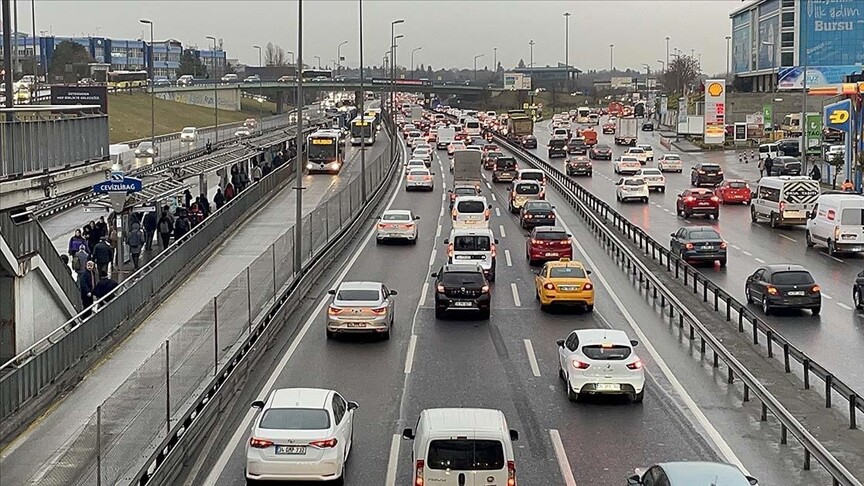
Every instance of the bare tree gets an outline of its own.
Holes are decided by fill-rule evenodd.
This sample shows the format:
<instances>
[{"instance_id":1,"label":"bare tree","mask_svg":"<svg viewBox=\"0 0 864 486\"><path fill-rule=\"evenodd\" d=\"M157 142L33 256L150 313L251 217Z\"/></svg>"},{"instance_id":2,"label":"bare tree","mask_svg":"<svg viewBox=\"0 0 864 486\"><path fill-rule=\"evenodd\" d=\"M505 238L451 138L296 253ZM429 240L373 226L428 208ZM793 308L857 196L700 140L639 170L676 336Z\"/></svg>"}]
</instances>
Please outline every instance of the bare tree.
<instances>
[{"instance_id":1,"label":"bare tree","mask_svg":"<svg viewBox=\"0 0 864 486\"><path fill-rule=\"evenodd\" d=\"M663 83L669 93L678 93L682 92L685 86L690 86L698 79L700 72L699 62L693 57L684 55L680 55L671 60L663 77Z\"/></svg>"},{"instance_id":2,"label":"bare tree","mask_svg":"<svg viewBox=\"0 0 864 486\"><path fill-rule=\"evenodd\" d=\"M268 42L264 51L264 59L266 66L287 66L287 61L285 51L278 45Z\"/></svg>"}]
</instances>

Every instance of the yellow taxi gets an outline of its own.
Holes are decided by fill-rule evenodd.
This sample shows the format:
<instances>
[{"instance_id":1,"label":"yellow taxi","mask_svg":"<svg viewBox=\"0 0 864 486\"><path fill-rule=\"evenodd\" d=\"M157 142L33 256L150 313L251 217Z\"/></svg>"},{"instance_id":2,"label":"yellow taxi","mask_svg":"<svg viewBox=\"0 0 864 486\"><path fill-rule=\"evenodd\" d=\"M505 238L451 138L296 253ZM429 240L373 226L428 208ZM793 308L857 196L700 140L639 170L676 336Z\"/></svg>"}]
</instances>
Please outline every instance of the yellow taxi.
<instances>
[{"instance_id":1,"label":"yellow taxi","mask_svg":"<svg viewBox=\"0 0 864 486\"><path fill-rule=\"evenodd\" d=\"M546 309L551 305L556 304L584 306L587 311L593 311L594 301L594 287L589 277L591 271L585 269L583 264L578 261L572 261L568 258L563 258L559 260L547 262L538 272L535 278L536 297L540 301L541 311Z\"/></svg>"}]
</instances>

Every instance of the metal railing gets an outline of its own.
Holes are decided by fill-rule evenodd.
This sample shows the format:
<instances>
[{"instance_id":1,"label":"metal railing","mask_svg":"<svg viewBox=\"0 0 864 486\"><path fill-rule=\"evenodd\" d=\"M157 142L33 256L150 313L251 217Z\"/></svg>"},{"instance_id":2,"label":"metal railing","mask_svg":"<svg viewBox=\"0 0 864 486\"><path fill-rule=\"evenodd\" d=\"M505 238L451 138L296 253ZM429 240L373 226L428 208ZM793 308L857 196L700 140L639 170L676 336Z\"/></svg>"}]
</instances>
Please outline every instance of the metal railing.
<instances>
[{"instance_id":1,"label":"metal railing","mask_svg":"<svg viewBox=\"0 0 864 486\"><path fill-rule=\"evenodd\" d=\"M706 303L709 289L715 294L714 309L719 312L718 295L725 297L727 321L732 307L760 322L753 327L771 333L770 342L777 339L777 333L693 268L678 259L638 227L580 185L547 162L500 137L496 137L498 142L534 166L544 171L552 184L586 221L603 246L611 251L633 275L647 294L653 293L653 299L661 298L661 308L668 306L670 320L677 314L680 328L689 327L691 340L698 334L703 354L707 347L713 354L713 367L718 368L721 362L727 367L727 383L743 382L743 401L749 401L752 393L762 404L761 420L766 421L769 410L781 425L781 443L786 443L788 432L801 444L805 454L804 469L810 469L811 457L816 459L832 477L834 485L861 486L861 482L798 421L785 407L705 326L687 306L682 303L617 235L609 225L633 242L651 258L671 272L674 261L677 276L681 268L692 277L698 275L702 277L692 278L695 293L700 280L703 285L703 298ZM813 372L812 363L803 352L791 353L792 346L784 339L784 351L786 358L786 372L790 372L788 356L805 356L802 360L806 377L808 372ZM850 399L850 425L854 428L854 404L861 404L860 397L852 393ZM839 380L827 378L826 387L836 386Z\"/></svg>"},{"instance_id":2,"label":"metal railing","mask_svg":"<svg viewBox=\"0 0 864 486\"><path fill-rule=\"evenodd\" d=\"M68 266L64 264L50 239L36 220L28 220L19 223L13 220L8 212L0 212L0 235L9 247L13 254L17 258L38 254L58 283L64 294L70 301L76 312L80 310L82 305L80 295L77 284L72 277Z\"/></svg>"},{"instance_id":3,"label":"metal railing","mask_svg":"<svg viewBox=\"0 0 864 486\"><path fill-rule=\"evenodd\" d=\"M164 458L164 450L169 450L183 437L202 406L211 400L211 381L218 383L238 361L237 349L249 349L247 342L254 342L271 322L265 311L259 319L259 310L281 305L296 288L296 284L334 243L347 234L363 213L371 196L383 186L397 165L387 160L388 154L382 153L367 164L367 194L362 194L359 176L302 219L303 236L300 247L303 253L301 268L294 268L295 236L293 225L228 284L221 292L184 323L94 412L85 426L52 462L65 465L52 468L38 480L44 486L82 484L124 484L145 482L151 465L158 466ZM223 209L240 214L247 211L255 201L269 193L268 189L257 191L254 185ZM262 180L261 184L268 185L273 178L284 178L284 173L278 171Z\"/></svg>"}]
</instances>

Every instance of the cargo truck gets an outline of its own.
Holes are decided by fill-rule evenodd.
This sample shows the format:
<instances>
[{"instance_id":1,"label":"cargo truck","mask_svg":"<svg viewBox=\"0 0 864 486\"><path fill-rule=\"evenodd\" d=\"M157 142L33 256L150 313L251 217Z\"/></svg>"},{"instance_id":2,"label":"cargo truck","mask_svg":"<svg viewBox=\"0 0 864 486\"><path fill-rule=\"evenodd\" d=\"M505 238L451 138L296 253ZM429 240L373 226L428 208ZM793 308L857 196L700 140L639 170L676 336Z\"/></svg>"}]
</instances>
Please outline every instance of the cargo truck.
<instances>
[{"instance_id":1,"label":"cargo truck","mask_svg":"<svg viewBox=\"0 0 864 486\"><path fill-rule=\"evenodd\" d=\"M410 113L410 119L412 123L416 123L422 120L423 109L422 106L416 105L412 105Z\"/></svg>"},{"instance_id":2,"label":"cargo truck","mask_svg":"<svg viewBox=\"0 0 864 486\"><path fill-rule=\"evenodd\" d=\"M477 150L457 150L454 152L453 165L453 173L454 185L466 185L470 184L479 188L481 185L481 166L482 152Z\"/></svg>"},{"instance_id":3,"label":"cargo truck","mask_svg":"<svg viewBox=\"0 0 864 486\"><path fill-rule=\"evenodd\" d=\"M624 145L635 146L638 135L638 121L632 117L628 117L624 118L618 118L615 135L615 145Z\"/></svg>"},{"instance_id":4,"label":"cargo truck","mask_svg":"<svg viewBox=\"0 0 864 486\"><path fill-rule=\"evenodd\" d=\"M524 136L533 135L534 127L534 122L528 115L511 115L507 121L507 136L510 141L518 144Z\"/></svg>"}]
</instances>

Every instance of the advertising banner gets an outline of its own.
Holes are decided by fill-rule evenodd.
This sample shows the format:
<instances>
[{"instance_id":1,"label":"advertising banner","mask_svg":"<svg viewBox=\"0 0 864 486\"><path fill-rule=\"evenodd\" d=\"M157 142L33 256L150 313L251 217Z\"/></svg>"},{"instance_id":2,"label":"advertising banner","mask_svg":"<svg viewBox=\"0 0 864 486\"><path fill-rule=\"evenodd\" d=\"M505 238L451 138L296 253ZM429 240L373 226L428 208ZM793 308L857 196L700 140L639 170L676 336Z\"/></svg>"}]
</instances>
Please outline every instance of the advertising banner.
<instances>
[{"instance_id":1,"label":"advertising banner","mask_svg":"<svg viewBox=\"0 0 864 486\"><path fill-rule=\"evenodd\" d=\"M759 40L757 62L757 69L765 69L777 67L780 49L780 43L779 14L776 14L771 17L759 21L758 26L758 38Z\"/></svg>"},{"instance_id":2,"label":"advertising banner","mask_svg":"<svg viewBox=\"0 0 864 486\"><path fill-rule=\"evenodd\" d=\"M755 113L746 115L745 120L746 124L751 125L757 125L764 126L764 117L762 113Z\"/></svg>"},{"instance_id":3,"label":"advertising banner","mask_svg":"<svg viewBox=\"0 0 864 486\"><path fill-rule=\"evenodd\" d=\"M804 45L799 52L799 57L806 52L807 64L816 66L829 65L843 66L861 62L864 57L864 7L861 0L799 0L800 16L804 23L800 28L806 32Z\"/></svg>"},{"instance_id":4,"label":"advertising banner","mask_svg":"<svg viewBox=\"0 0 864 486\"><path fill-rule=\"evenodd\" d=\"M665 116L668 112L668 99L665 95L660 98L660 112L661 116Z\"/></svg>"},{"instance_id":5,"label":"advertising banner","mask_svg":"<svg viewBox=\"0 0 864 486\"><path fill-rule=\"evenodd\" d=\"M823 124L822 123L822 115L819 113L806 113L806 128L805 143L807 148L806 153L809 155L817 155L821 153L821 140Z\"/></svg>"},{"instance_id":6,"label":"advertising banner","mask_svg":"<svg viewBox=\"0 0 864 486\"><path fill-rule=\"evenodd\" d=\"M734 139L736 142L741 141L746 141L748 137L747 136L747 123L742 123L738 122L740 123L735 123L734 130Z\"/></svg>"},{"instance_id":7,"label":"advertising banner","mask_svg":"<svg viewBox=\"0 0 864 486\"><path fill-rule=\"evenodd\" d=\"M504 90L516 90L521 89L522 83L522 78L525 76L521 73L504 73Z\"/></svg>"},{"instance_id":8,"label":"advertising banner","mask_svg":"<svg viewBox=\"0 0 864 486\"><path fill-rule=\"evenodd\" d=\"M823 112L824 125L829 128L835 129L844 132L845 148L844 155L845 175L847 179L851 178L852 166L851 162L852 152L851 136L852 126L852 103L850 99L847 99L825 106Z\"/></svg>"},{"instance_id":9,"label":"advertising banner","mask_svg":"<svg viewBox=\"0 0 864 486\"><path fill-rule=\"evenodd\" d=\"M99 105L103 113L108 113L108 99L106 86L77 86L51 85L51 105Z\"/></svg>"},{"instance_id":10,"label":"advertising banner","mask_svg":"<svg viewBox=\"0 0 864 486\"><path fill-rule=\"evenodd\" d=\"M725 137L725 105L726 97L725 80L721 79L709 80L705 80L705 96L704 135L704 142L707 144L723 144Z\"/></svg>"},{"instance_id":11,"label":"advertising banner","mask_svg":"<svg viewBox=\"0 0 864 486\"><path fill-rule=\"evenodd\" d=\"M625 89L633 87L633 78L629 77L610 77L610 87L613 89Z\"/></svg>"},{"instance_id":12,"label":"advertising banner","mask_svg":"<svg viewBox=\"0 0 864 486\"><path fill-rule=\"evenodd\" d=\"M763 117L763 126L767 129L773 130L772 124L773 116L773 107L771 103L767 103L763 105L762 113Z\"/></svg>"},{"instance_id":13,"label":"advertising banner","mask_svg":"<svg viewBox=\"0 0 864 486\"><path fill-rule=\"evenodd\" d=\"M824 87L830 85L843 83L847 75L859 73L862 71L862 64L857 64L826 66L808 66L807 71L807 88L813 88ZM780 68L778 74L778 90L803 89L803 67L799 66Z\"/></svg>"}]
</instances>

